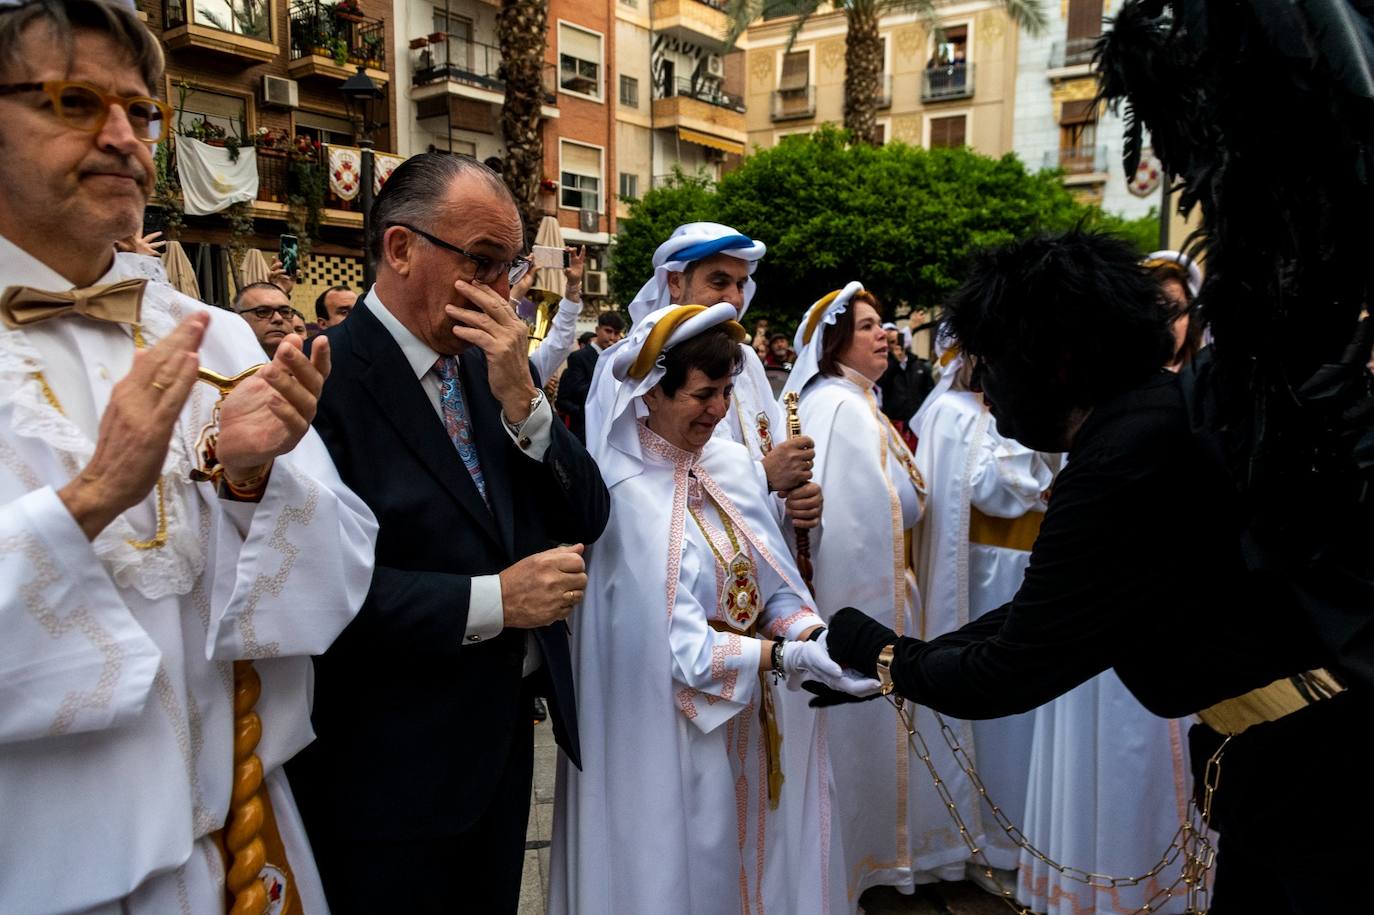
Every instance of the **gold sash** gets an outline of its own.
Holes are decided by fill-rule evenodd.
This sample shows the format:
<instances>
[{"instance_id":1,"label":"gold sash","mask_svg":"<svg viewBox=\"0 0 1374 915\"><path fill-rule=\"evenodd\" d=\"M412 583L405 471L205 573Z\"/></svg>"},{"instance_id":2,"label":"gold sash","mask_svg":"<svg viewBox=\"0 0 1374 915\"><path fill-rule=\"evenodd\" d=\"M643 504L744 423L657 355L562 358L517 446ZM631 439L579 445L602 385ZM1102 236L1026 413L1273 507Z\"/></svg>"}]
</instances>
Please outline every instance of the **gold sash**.
<instances>
[{"instance_id":1,"label":"gold sash","mask_svg":"<svg viewBox=\"0 0 1374 915\"><path fill-rule=\"evenodd\" d=\"M1317 669L1290 677L1281 678L1265 686L1250 691L1240 696L1225 700L1197 713L1197 717L1204 723L1221 734L1234 736L1257 724L1278 720L1296 711L1343 692L1345 688L1326 669Z\"/></svg>"},{"instance_id":2,"label":"gold sash","mask_svg":"<svg viewBox=\"0 0 1374 915\"><path fill-rule=\"evenodd\" d=\"M1038 534L1045 515L1040 511L1030 511L1017 518L1001 518L988 515L971 506L969 524L969 539L971 543L1030 552Z\"/></svg>"},{"instance_id":3,"label":"gold sash","mask_svg":"<svg viewBox=\"0 0 1374 915\"><path fill-rule=\"evenodd\" d=\"M776 810L779 806L780 792L784 779L781 763L781 747L782 737L778 723L772 687L771 671L760 670L758 674L761 690L760 719L765 735L765 749L768 772L768 794L770 809ZM724 621L709 618L708 625L718 632L757 638L757 623L742 631L734 628Z\"/></svg>"}]
</instances>

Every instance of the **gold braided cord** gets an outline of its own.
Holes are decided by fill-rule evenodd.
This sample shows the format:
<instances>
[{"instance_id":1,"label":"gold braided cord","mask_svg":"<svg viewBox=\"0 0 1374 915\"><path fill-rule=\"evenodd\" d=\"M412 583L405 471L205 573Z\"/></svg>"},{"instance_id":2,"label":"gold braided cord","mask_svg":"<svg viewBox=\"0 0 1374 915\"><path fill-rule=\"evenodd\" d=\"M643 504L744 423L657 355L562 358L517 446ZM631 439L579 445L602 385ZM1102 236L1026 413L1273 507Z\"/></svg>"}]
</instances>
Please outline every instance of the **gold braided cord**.
<instances>
[{"instance_id":1,"label":"gold braided cord","mask_svg":"<svg viewBox=\"0 0 1374 915\"><path fill-rule=\"evenodd\" d=\"M813 305L807 317L802 339L803 345L809 344L813 336L821 318L829 306L844 290L838 289L826 294Z\"/></svg>"},{"instance_id":2,"label":"gold braided cord","mask_svg":"<svg viewBox=\"0 0 1374 915\"><path fill-rule=\"evenodd\" d=\"M262 723L254 708L261 692L261 683L251 661L234 661L234 731L232 792L224 837L230 863L226 875L226 884L233 900L229 915L261 915L266 911L269 901L266 889L259 875L267 861L267 852L262 836L266 812L262 797L263 766L255 751L262 734Z\"/></svg>"},{"instance_id":3,"label":"gold braided cord","mask_svg":"<svg viewBox=\"0 0 1374 915\"><path fill-rule=\"evenodd\" d=\"M1015 845L1067 879L1095 889L1112 889L1138 885L1155 877L1182 859L1180 874L1172 883L1159 890L1131 914L1140 915L1156 912L1169 900L1177 896L1187 897L1187 915L1206 915L1208 908L1208 874L1215 861L1216 853L1206 833L1215 792L1219 783L1221 758L1232 737L1227 736L1206 764L1203 782L1203 799L1200 808L1195 799L1189 800L1189 818L1182 823L1157 863L1140 876L1119 877L1092 872L1059 863L1034 846L991 798L972 761L943 717L932 709L945 742L1004 832ZM929 747L899 696L891 695L886 698L893 705L906 732L909 745L926 767L960 837L968 849L975 865L981 868L984 876L998 888L998 897L1019 915L1034 915L1033 911L1017 902L1013 890L1005 886L968 829L946 783L935 768Z\"/></svg>"},{"instance_id":4,"label":"gold braided cord","mask_svg":"<svg viewBox=\"0 0 1374 915\"><path fill-rule=\"evenodd\" d=\"M686 320L706 310L708 306L697 304L677 305L672 311L665 315L651 328L639 353L633 362L628 372L629 377L641 379L647 376L666 346L673 332ZM742 342L747 336L747 331L735 320L721 321L733 341Z\"/></svg>"}]
</instances>

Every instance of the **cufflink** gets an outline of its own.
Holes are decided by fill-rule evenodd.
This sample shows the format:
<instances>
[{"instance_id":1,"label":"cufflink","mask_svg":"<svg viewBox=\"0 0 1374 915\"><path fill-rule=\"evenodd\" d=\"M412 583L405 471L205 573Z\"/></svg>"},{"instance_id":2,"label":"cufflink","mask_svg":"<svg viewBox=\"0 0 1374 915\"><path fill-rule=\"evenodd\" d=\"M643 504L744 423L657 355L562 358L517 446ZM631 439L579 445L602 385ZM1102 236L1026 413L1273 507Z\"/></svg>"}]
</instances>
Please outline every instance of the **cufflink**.
<instances>
[{"instance_id":1,"label":"cufflink","mask_svg":"<svg viewBox=\"0 0 1374 915\"><path fill-rule=\"evenodd\" d=\"M529 436L522 435L519 439L518 442L519 447L523 450L528 450L532 443L532 441Z\"/></svg>"},{"instance_id":2,"label":"cufflink","mask_svg":"<svg viewBox=\"0 0 1374 915\"><path fill-rule=\"evenodd\" d=\"M475 643L481 641L481 636L474 634L467 636L466 640L470 643Z\"/></svg>"}]
</instances>

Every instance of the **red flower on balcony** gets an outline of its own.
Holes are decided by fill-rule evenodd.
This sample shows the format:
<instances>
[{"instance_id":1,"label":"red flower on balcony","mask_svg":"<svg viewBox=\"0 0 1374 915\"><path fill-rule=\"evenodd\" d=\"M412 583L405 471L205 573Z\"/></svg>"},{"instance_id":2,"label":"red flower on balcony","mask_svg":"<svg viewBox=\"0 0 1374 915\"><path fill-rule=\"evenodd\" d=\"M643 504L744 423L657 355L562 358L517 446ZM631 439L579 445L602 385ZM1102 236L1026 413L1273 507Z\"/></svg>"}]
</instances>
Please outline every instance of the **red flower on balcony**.
<instances>
[{"instance_id":1,"label":"red flower on balcony","mask_svg":"<svg viewBox=\"0 0 1374 915\"><path fill-rule=\"evenodd\" d=\"M540 186L542 190L549 192L556 192L558 188L558 184L553 179L545 178L541 180Z\"/></svg>"}]
</instances>

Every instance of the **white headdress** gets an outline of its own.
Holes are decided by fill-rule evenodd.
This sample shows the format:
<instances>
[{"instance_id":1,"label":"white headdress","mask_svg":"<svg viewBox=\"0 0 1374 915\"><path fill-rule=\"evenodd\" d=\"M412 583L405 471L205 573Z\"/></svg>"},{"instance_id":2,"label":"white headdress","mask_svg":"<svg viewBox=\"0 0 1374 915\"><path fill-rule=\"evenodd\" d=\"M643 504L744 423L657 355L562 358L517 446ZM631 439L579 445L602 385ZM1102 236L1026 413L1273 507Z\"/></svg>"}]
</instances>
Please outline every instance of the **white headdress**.
<instances>
[{"instance_id":1,"label":"white headdress","mask_svg":"<svg viewBox=\"0 0 1374 915\"><path fill-rule=\"evenodd\" d=\"M1203 280L1202 274L1200 269L1191 257L1178 251L1170 250L1160 250L1151 253L1144 261L1145 266L1150 267L1168 263L1175 263L1186 270L1188 278L1187 283L1190 298L1196 298L1200 290Z\"/></svg>"},{"instance_id":2,"label":"white headdress","mask_svg":"<svg viewBox=\"0 0 1374 915\"><path fill-rule=\"evenodd\" d=\"M846 311L853 296L864 288L860 282L852 281L841 289L830 292L812 305L799 325L794 337L794 348L798 354L792 370L782 391L783 396L792 391L800 393L808 382L820 373L819 363L824 343L825 328L836 323L840 315Z\"/></svg>"},{"instance_id":3,"label":"white headdress","mask_svg":"<svg viewBox=\"0 0 1374 915\"><path fill-rule=\"evenodd\" d=\"M960 345L956 342L945 343L945 338L937 336L937 348L936 369L939 373L936 383L908 423L908 428L919 437L920 433L921 423L931 407L942 394L954 387L958 380L964 361Z\"/></svg>"},{"instance_id":4,"label":"white headdress","mask_svg":"<svg viewBox=\"0 0 1374 915\"><path fill-rule=\"evenodd\" d=\"M751 302L756 286L752 276L758 261L767 252L764 243L753 240L728 226L709 222L699 222L680 225L656 250L653 259L654 275L640 290L628 307L632 323L637 325L647 314L671 304L667 277L670 272L681 272L691 263L719 253L724 253L748 261L750 278L746 282L744 293L744 306L736 317L742 317Z\"/></svg>"},{"instance_id":5,"label":"white headdress","mask_svg":"<svg viewBox=\"0 0 1374 915\"><path fill-rule=\"evenodd\" d=\"M635 404L661 381L665 372L662 355L674 346L719 324L735 322L730 329L737 343L745 338L745 330L737 323L734 306L723 302L711 306L693 305L670 305L651 312L633 326L630 335L604 352L599 360L615 379L613 399L589 417L587 440L608 487L638 473L642 464Z\"/></svg>"}]
</instances>

